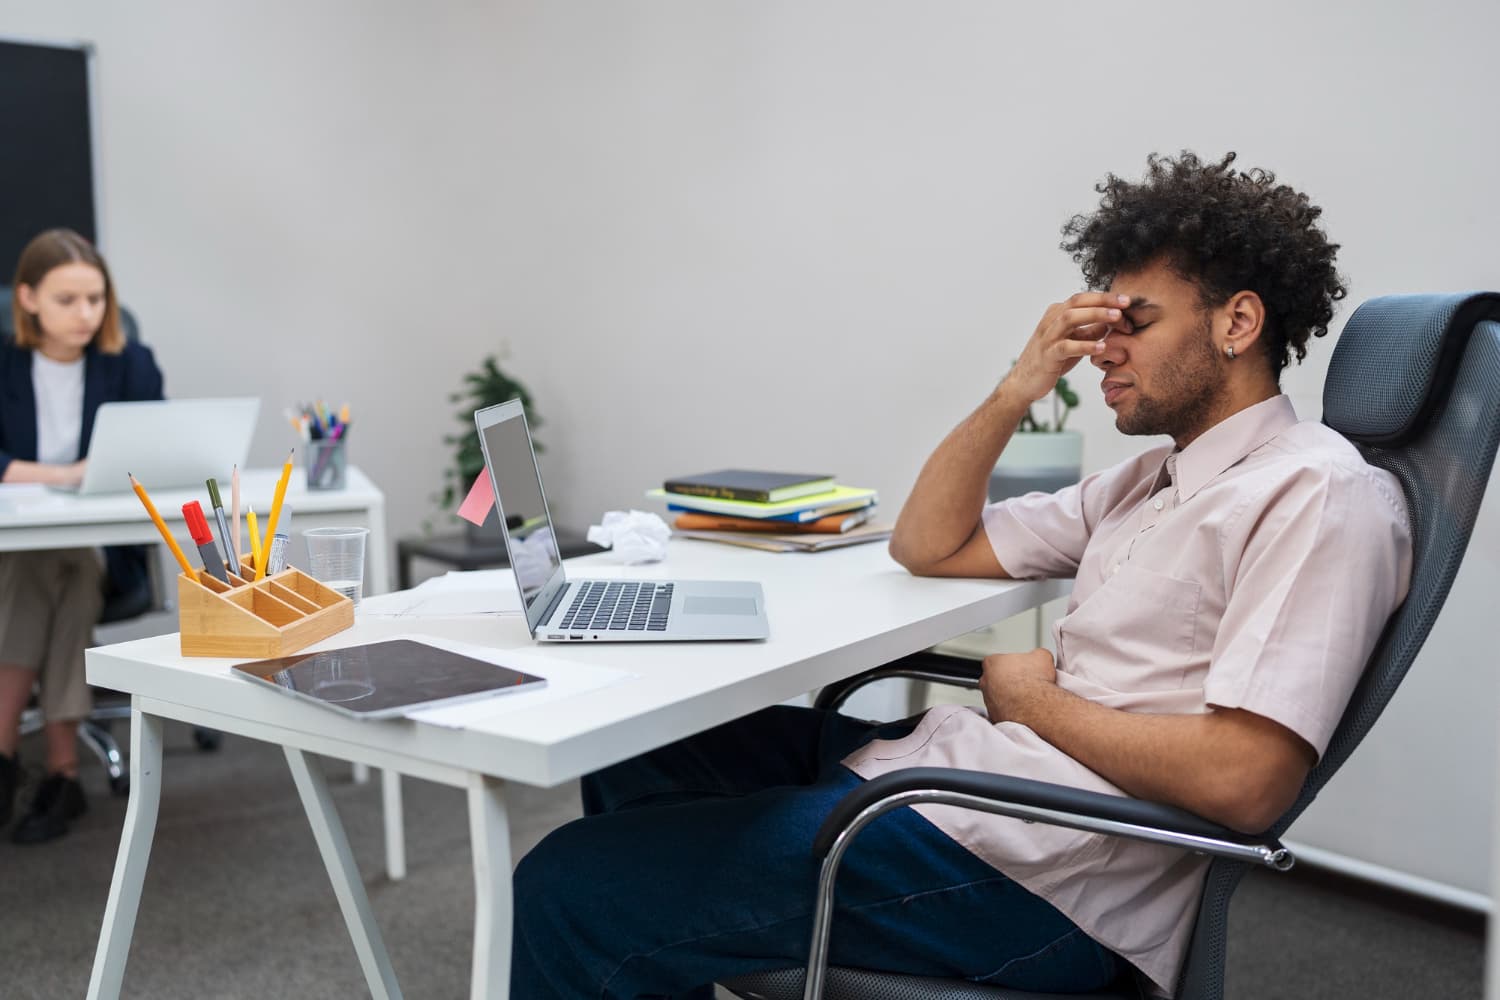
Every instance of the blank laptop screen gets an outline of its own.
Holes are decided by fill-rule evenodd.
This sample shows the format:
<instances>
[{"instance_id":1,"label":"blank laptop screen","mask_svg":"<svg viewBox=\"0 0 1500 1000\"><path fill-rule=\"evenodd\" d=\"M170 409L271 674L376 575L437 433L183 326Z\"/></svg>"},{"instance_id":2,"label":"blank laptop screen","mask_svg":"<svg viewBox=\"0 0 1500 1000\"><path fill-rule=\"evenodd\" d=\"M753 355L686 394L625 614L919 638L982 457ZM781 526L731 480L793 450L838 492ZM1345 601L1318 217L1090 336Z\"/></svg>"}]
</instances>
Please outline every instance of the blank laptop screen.
<instances>
[{"instance_id":1,"label":"blank laptop screen","mask_svg":"<svg viewBox=\"0 0 1500 1000\"><path fill-rule=\"evenodd\" d=\"M529 436L521 410L517 406L515 418L500 420L481 430L499 503L507 531L510 555L527 610L528 620L534 622L541 609L532 607L542 590L558 571L561 560L553 533Z\"/></svg>"}]
</instances>

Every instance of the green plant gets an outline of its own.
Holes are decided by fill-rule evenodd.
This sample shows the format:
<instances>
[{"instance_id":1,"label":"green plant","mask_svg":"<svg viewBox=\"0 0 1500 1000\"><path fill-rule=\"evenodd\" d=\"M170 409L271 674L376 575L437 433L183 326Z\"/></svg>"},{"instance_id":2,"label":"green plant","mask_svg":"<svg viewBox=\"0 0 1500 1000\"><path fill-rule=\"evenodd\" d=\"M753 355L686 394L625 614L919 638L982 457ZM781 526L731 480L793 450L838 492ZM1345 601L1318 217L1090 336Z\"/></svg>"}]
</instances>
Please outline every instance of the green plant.
<instances>
[{"instance_id":1,"label":"green plant","mask_svg":"<svg viewBox=\"0 0 1500 1000\"><path fill-rule=\"evenodd\" d=\"M1060 377L1051 395L1052 401L1053 418L1051 423L1037 423L1029 406L1017 428L1018 432L1059 432L1063 430L1068 415L1079 403L1079 397L1070 387L1065 377Z\"/></svg>"},{"instance_id":2,"label":"green plant","mask_svg":"<svg viewBox=\"0 0 1500 1000\"><path fill-rule=\"evenodd\" d=\"M452 462L444 472L444 484L438 503L443 512L452 511L457 501L461 499L484 468L484 460L473 415L476 410L520 397L530 428L534 430L544 422L535 412L531 395L524 386L501 369L495 355L485 357L478 370L465 374L462 389L449 395L449 402L461 405L455 416L465 427L463 432L444 436L444 443L455 448ZM533 441L535 452L543 452L545 447L539 442Z\"/></svg>"}]
</instances>

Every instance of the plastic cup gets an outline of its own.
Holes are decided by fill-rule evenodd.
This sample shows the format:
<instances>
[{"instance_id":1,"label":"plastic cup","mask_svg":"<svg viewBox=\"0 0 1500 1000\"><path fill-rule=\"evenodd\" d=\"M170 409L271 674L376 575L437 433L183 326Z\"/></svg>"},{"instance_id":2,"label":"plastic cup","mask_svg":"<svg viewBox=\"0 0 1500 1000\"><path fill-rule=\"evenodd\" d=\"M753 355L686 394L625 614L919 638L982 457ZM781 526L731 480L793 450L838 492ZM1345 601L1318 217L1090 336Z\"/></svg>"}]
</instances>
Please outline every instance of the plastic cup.
<instances>
[{"instance_id":1,"label":"plastic cup","mask_svg":"<svg viewBox=\"0 0 1500 1000\"><path fill-rule=\"evenodd\" d=\"M358 610L362 595L366 541L370 529L362 527L328 527L305 530L302 534L308 551L308 571L314 579L350 598Z\"/></svg>"},{"instance_id":2,"label":"plastic cup","mask_svg":"<svg viewBox=\"0 0 1500 1000\"><path fill-rule=\"evenodd\" d=\"M311 491L344 489L346 483L347 451L345 439L340 437L312 440L304 443L304 459L307 489Z\"/></svg>"}]
</instances>

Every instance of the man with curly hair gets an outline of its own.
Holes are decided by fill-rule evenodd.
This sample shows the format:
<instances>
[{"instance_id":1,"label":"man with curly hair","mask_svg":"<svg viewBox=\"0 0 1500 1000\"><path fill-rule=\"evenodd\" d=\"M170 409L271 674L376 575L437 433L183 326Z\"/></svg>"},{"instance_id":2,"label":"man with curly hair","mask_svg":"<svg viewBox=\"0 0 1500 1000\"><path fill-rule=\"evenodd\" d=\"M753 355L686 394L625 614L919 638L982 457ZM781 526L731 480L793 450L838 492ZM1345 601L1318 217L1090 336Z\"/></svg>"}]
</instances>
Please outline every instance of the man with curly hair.
<instances>
[{"instance_id":1,"label":"man with curly hair","mask_svg":"<svg viewBox=\"0 0 1500 1000\"><path fill-rule=\"evenodd\" d=\"M986 657L981 683L985 712L945 705L884 727L810 709L772 708L585 778L585 818L556 831L524 859L516 875L514 997L710 997L710 980L805 962L816 873L807 845L833 804L860 780L914 765L985 770L1169 803L1250 834L1267 828L1289 807L1326 743L1388 616L1406 595L1412 548L1400 486L1326 426L1299 420L1278 387L1281 369L1326 330L1343 289L1316 205L1263 170L1236 171L1233 153L1214 163L1189 154L1151 158L1143 181L1106 178L1098 211L1067 223L1064 243L1091 288L1047 308L1012 371L930 456L899 518L890 554L915 575L1076 579L1067 614L1054 625L1055 649ZM1178 849L934 805L886 813L854 839L842 863L830 961L840 965L963 978L1041 992L1088 992L1131 972L1165 996L1175 989L1208 862ZM1170 436L1167 443L1059 491L986 504L988 473L1029 407L1086 357L1101 373L1100 390L1122 433Z\"/></svg>"}]
</instances>

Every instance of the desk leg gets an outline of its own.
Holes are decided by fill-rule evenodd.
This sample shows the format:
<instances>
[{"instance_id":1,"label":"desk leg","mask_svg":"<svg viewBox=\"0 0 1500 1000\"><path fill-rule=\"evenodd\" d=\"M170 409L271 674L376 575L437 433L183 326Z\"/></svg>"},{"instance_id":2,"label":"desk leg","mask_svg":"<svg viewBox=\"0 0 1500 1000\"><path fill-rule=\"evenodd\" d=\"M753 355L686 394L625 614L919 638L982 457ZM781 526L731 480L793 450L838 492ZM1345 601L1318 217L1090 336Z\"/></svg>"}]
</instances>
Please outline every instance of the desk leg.
<instances>
[{"instance_id":1,"label":"desk leg","mask_svg":"<svg viewBox=\"0 0 1500 1000\"><path fill-rule=\"evenodd\" d=\"M159 808L163 719L141 713L136 700L131 711L131 786L123 830L87 995L92 1000L118 997L127 960Z\"/></svg>"},{"instance_id":2,"label":"desk leg","mask_svg":"<svg viewBox=\"0 0 1500 1000\"><path fill-rule=\"evenodd\" d=\"M382 803L386 849L386 864L388 878L392 881L399 881L405 878L406 868L404 844L404 818L402 800L401 777L398 772L382 770ZM370 778L370 768L362 763L355 762L352 766L352 777L355 784L366 784Z\"/></svg>"},{"instance_id":3,"label":"desk leg","mask_svg":"<svg viewBox=\"0 0 1500 1000\"><path fill-rule=\"evenodd\" d=\"M401 992L323 772L322 763L316 756L285 746L285 753L307 816L315 836L371 994L377 1000L401 997Z\"/></svg>"},{"instance_id":4,"label":"desk leg","mask_svg":"<svg viewBox=\"0 0 1500 1000\"><path fill-rule=\"evenodd\" d=\"M471 1000L506 1000L509 994L512 924L512 901L510 837L502 780L471 773L468 788L468 803L475 878L475 923L471 991Z\"/></svg>"},{"instance_id":5,"label":"desk leg","mask_svg":"<svg viewBox=\"0 0 1500 1000\"><path fill-rule=\"evenodd\" d=\"M401 776L397 771L386 769L382 771L382 804L384 823L387 874L390 881L400 881L406 875L406 861L404 839L404 821Z\"/></svg>"}]
</instances>

